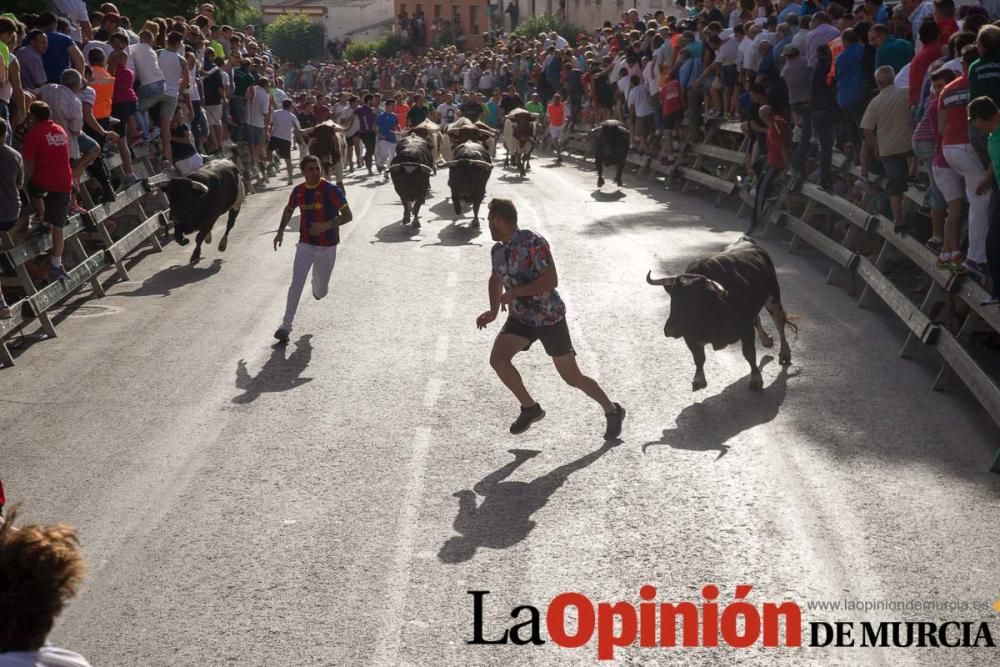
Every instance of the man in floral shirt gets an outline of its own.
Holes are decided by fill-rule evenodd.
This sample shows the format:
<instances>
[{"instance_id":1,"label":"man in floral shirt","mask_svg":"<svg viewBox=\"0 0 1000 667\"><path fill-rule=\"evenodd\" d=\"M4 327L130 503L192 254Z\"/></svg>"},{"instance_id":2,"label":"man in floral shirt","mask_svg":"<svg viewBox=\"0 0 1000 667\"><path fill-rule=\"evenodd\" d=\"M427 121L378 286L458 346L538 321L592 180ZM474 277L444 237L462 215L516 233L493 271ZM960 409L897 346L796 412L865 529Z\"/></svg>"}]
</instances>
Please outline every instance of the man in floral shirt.
<instances>
[{"instance_id":1,"label":"man in floral shirt","mask_svg":"<svg viewBox=\"0 0 1000 667\"><path fill-rule=\"evenodd\" d=\"M489 282L490 309L477 317L477 327L483 329L496 318L502 305L508 308L508 318L494 342L490 363L499 377L521 403L521 413L509 428L512 434L520 434L545 416L544 410L529 394L511 360L518 352L528 349L534 341L540 340L562 378L571 386L578 388L602 406L607 420L605 439L614 441L620 434L626 410L617 403L613 403L593 379L582 374L577 365L565 316L565 305L556 289L558 278L549 246L544 238L528 230L518 229L516 208L510 200L494 199L490 202L488 219L492 238L497 242L492 249L492 272Z\"/></svg>"}]
</instances>

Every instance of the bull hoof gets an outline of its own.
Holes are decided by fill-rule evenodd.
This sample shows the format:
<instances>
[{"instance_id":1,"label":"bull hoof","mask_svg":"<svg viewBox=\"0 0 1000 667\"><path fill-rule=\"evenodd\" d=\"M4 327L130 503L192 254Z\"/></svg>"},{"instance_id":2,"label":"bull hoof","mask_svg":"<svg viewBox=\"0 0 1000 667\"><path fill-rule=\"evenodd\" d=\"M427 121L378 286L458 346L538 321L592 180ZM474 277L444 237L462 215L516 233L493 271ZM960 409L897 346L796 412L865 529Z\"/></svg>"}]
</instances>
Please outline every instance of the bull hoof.
<instances>
[{"instance_id":1,"label":"bull hoof","mask_svg":"<svg viewBox=\"0 0 1000 667\"><path fill-rule=\"evenodd\" d=\"M223 252L227 249L228 238L224 235L220 240L218 247L219 252Z\"/></svg>"},{"instance_id":2,"label":"bull hoof","mask_svg":"<svg viewBox=\"0 0 1000 667\"><path fill-rule=\"evenodd\" d=\"M779 357L779 364L783 366L787 366L791 365L791 355L790 350L786 349L780 352Z\"/></svg>"},{"instance_id":3,"label":"bull hoof","mask_svg":"<svg viewBox=\"0 0 1000 667\"><path fill-rule=\"evenodd\" d=\"M768 349L773 348L774 342L773 338L768 337L764 337L760 339L760 341L762 346Z\"/></svg>"},{"instance_id":4,"label":"bull hoof","mask_svg":"<svg viewBox=\"0 0 1000 667\"><path fill-rule=\"evenodd\" d=\"M456 199L454 202L453 200L454 210L456 215L460 215L461 213L461 205Z\"/></svg>"},{"instance_id":5,"label":"bull hoof","mask_svg":"<svg viewBox=\"0 0 1000 667\"><path fill-rule=\"evenodd\" d=\"M615 182L618 187L621 188L623 187L623 182L621 179L617 179Z\"/></svg>"},{"instance_id":6,"label":"bull hoof","mask_svg":"<svg viewBox=\"0 0 1000 667\"><path fill-rule=\"evenodd\" d=\"M600 188L604 186L605 182L603 178L604 177L599 177L598 180L597 184L598 188Z\"/></svg>"},{"instance_id":7,"label":"bull hoof","mask_svg":"<svg viewBox=\"0 0 1000 667\"><path fill-rule=\"evenodd\" d=\"M754 391L758 391L763 389L763 380L761 374L757 373L758 374L752 374L749 385L749 389Z\"/></svg>"},{"instance_id":8,"label":"bull hoof","mask_svg":"<svg viewBox=\"0 0 1000 667\"><path fill-rule=\"evenodd\" d=\"M707 382L704 377L696 377L692 383L692 391L698 391L707 387Z\"/></svg>"},{"instance_id":9,"label":"bull hoof","mask_svg":"<svg viewBox=\"0 0 1000 667\"><path fill-rule=\"evenodd\" d=\"M212 242L212 237L211 232L207 233L205 239L204 238L204 243L209 244Z\"/></svg>"},{"instance_id":10,"label":"bull hoof","mask_svg":"<svg viewBox=\"0 0 1000 667\"><path fill-rule=\"evenodd\" d=\"M198 263L199 262L201 258L200 254L196 252L197 253L193 253L190 259L190 264L194 265Z\"/></svg>"},{"instance_id":11,"label":"bull hoof","mask_svg":"<svg viewBox=\"0 0 1000 667\"><path fill-rule=\"evenodd\" d=\"M421 226L419 220L416 219L416 217L413 221L413 228L415 229L419 229Z\"/></svg>"},{"instance_id":12,"label":"bull hoof","mask_svg":"<svg viewBox=\"0 0 1000 667\"><path fill-rule=\"evenodd\" d=\"M470 227L478 229L480 226L479 220L478 219L474 219L471 223Z\"/></svg>"},{"instance_id":13,"label":"bull hoof","mask_svg":"<svg viewBox=\"0 0 1000 667\"><path fill-rule=\"evenodd\" d=\"M187 245L190 241L189 239L182 237L176 239L178 245L183 246Z\"/></svg>"},{"instance_id":14,"label":"bull hoof","mask_svg":"<svg viewBox=\"0 0 1000 667\"><path fill-rule=\"evenodd\" d=\"M409 224L410 220L410 218L408 217L404 217L402 221L402 225L406 225Z\"/></svg>"}]
</instances>

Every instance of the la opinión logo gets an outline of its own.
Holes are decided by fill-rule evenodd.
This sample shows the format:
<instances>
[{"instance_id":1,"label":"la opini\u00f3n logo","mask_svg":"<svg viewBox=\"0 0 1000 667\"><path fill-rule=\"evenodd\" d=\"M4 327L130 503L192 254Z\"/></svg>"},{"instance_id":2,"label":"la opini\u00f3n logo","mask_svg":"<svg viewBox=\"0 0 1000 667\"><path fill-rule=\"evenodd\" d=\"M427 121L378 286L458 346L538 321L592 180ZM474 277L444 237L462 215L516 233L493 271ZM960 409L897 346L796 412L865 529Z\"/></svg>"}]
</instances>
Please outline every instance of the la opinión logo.
<instances>
[{"instance_id":1,"label":"la opini\u00f3n logo","mask_svg":"<svg viewBox=\"0 0 1000 667\"><path fill-rule=\"evenodd\" d=\"M759 608L746 600L753 585L736 585L732 602L719 606L719 587L709 584L702 587L700 601L656 602L657 590L652 584L639 588L640 601L595 602L580 592L564 592L551 599L543 612L533 605L517 605L509 614L516 623L506 628L484 628L484 611L489 590L468 590L473 599L473 638L465 643L473 645L541 645L547 643L542 633L543 617L548 640L563 648L581 648L595 641L598 660L613 660L616 649L638 645L643 648L683 648L728 646L734 648L761 646L768 648L802 647L802 623L800 604L792 601L762 603ZM809 647L995 647L987 622L952 621L943 623L893 621L889 622L818 621L809 623Z\"/></svg>"}]
</instances>

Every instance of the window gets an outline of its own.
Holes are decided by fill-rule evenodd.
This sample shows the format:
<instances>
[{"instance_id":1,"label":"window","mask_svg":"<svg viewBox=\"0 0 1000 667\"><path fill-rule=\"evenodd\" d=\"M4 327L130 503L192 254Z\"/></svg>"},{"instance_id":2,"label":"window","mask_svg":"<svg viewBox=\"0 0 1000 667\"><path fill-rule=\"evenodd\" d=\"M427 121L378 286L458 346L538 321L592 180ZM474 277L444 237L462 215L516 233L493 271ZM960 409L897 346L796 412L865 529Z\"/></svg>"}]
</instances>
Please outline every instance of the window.
<instances>
[{"instance_id":1,"label":"window","mask_svg":"<svg viewBox=\"0 0 1000 667\"><path fill-rule=\"evenodd\" d=\"M469 16L470 28L471 34L478 35L480 32L477 19L477 13L478 7L474 5L470 5L468 8L469 12Z\"/></svg>"},{"instance_id":2,"label":"window","mask_svg":"<svg viewBox=\"0 0 1000 667\"><path fill-rule=\"evenodd\" d=\"M442 5L438 4L434 6L434 20L440 19L442 15Z\"/></svg>"}]
</instances>

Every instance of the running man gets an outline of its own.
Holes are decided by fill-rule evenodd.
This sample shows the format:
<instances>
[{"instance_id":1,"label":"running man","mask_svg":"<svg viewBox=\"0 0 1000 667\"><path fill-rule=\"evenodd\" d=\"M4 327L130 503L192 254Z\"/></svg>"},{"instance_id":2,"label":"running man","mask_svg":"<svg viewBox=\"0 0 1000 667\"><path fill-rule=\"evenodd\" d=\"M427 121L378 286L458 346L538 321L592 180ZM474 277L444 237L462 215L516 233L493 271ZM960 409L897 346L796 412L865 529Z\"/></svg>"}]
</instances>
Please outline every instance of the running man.
<instances>
[{"instance_id":1,"label":"running man","mask_svg":"<svg viewBox=\"0 0 1000 667\"><path fill-rule=\"evenodd\" d=\"M509 428L512 434L520 434L545 416L544 410L529 394L512 360L517 353L529 348L534 341L540 340L562 378L569 385L579 389L603 407L607 424L604 436L607 441L619 438L626 412L622 406L611 401L595 380L582 374L577 365L565 315L565 305L557 291L558 277L549 246L544 238L528 230L518 228L516 208L511 200L494 198L489 205L488 221L492 238L497 242L491 250L493 270L488 283L490 309L477 317L477 328L482 329L496 319L501 306L509 307L508 318L494 342L490 363L501 380L521 403L521 413Z\"/></svg>"},{"instance_id":2,"label":"running man","mask_svg":"<svg viewBox=\"0 0 1000 667\"><path fill-rule=\"evenodd\" d=\"M549 135L555 147L556 157L556 163L561 165L562 159L561 154L563 131L566 119L566 107L562 100L561 95L557 93L554 96L547 109L548 129Z\"/></svg>"},{"instance_id":3,"label":"running man","mask_svg":"<svg viewBox=\"0 0 1000 667\"><path fill-rule=\"evenodd\" d=\"M293 267L293 277L288 291L286 309L281 326L276 330L274 337L281 343L287 343L306 278L311 268L313 297L317 300L324 298L328 292L330 278L335 264L337 247L340 241L339 227L350 222L354 218L342 190L322 177L323 169L320 160L317 156L305 156L299 164L306 181L294 187L283 213L280 225L273 242L275 252L282 245L283 233L296 208L300 210L300 232Z\"/></svg>"}]
</instances>

